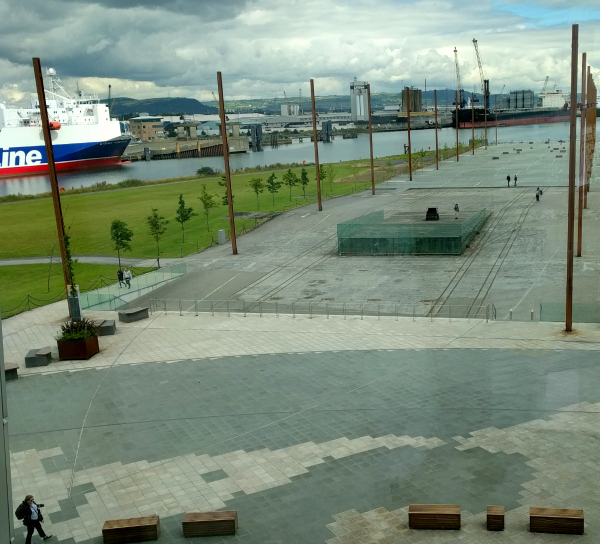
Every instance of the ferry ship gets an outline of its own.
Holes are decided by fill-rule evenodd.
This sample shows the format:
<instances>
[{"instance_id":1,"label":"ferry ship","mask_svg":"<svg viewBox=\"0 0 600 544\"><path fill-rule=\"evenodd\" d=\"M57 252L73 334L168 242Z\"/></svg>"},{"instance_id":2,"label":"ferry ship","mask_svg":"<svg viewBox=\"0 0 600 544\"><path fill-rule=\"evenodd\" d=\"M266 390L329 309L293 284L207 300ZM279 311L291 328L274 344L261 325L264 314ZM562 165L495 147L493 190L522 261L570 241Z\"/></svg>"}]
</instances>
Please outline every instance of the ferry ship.
<instances>
[{"instance_id":1,"label":"ferry ship","mask_svg":"<svg viewBox=\"0 0 600 544\"><path fill-rule=\"evenodd\" d=\"M121 156L130 141L130 136L122 136L119 121L110 119L108 105L100 103L97 96L85 96L78 90L76 96L70 96L62 87L54 69L50 68L45 72L49 82L46 91L47 108L51 131L56 169L61 171L75 169L121 164ZM40 112L39 101L35 99L29 108L11 108L0 102L0 177L46 173L48 169Z\"/></svg>"}]
</instances>

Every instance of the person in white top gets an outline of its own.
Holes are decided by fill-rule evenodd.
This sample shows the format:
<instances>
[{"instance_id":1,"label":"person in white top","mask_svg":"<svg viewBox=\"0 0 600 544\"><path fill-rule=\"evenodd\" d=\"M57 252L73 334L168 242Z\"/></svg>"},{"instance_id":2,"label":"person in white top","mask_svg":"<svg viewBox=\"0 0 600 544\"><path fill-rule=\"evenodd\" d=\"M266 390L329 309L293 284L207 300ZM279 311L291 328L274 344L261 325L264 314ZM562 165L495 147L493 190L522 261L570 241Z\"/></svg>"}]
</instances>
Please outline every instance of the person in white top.
<instances>
[{"instance_id":1,"label":"person in white top","mask_svg":"<svg viewBox=\"0 0 600 544\"><path fill-rule=\"evenodd\" d=\"M41 525L43 521L43 516L40 509L45 505L41 504L36 504L32 495L27 495L25 499L17 509L16 513L18 518L23 520L23 523L27 528L26 544L31 544L31 540L35 528L44 541L50 539L53 535L47 535L44 531Z\"/></svg>"},{"instance_id":2,"label":"person in white top","mask_svg":"<svg viewBox=\"0 0 600 544\"><path fill-rule=\"evenodd\" d=\"M128 288L130 288L131 287L130 282L132 278L132 275L128 268L125 268L125 269L123 273L123 277Z\"/></svg>"}]
</instances>

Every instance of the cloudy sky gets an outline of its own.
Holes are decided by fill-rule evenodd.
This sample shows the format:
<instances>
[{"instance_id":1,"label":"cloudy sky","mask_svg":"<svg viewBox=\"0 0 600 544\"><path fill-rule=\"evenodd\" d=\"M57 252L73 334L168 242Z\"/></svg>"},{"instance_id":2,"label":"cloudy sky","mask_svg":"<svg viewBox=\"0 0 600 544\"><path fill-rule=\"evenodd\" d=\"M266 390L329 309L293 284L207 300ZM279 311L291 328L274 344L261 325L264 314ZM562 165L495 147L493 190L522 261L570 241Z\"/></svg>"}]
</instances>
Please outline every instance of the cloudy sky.
<instances>
[{"instance_id":1,"label":"cloudy sky","mask_svg":"<svg viewBox=\"0 0 600 544\"><path fill-rule=\"evenodd\" d=\"M404 84L427 89L455 88L454 46L458 49L462 84L466 90L480 89L480 79L472 39L477 38L486 77L490 79L491 93L529 88L539 93L546 76L550 76L549 88L569 89L571 25L579 22L580 51L586 51L594 73L600 77L600 0L531 0L524 2L506 0L167 0L0 0L0 101L16 104L29 100L35 89L31 58L40 57L44 67L54 66L68 90L78 83L86 91L106 97L111 83L113 96L140 98L178 96L212 102L211 90L217 92L216 71L222 71L226 98L282 97L284 89L290 96L310 95L309 79L314 78L317 95L348 94L349 83L354 77L371 82L372 92L398 92Z\"/></svg>"}]
</instances>

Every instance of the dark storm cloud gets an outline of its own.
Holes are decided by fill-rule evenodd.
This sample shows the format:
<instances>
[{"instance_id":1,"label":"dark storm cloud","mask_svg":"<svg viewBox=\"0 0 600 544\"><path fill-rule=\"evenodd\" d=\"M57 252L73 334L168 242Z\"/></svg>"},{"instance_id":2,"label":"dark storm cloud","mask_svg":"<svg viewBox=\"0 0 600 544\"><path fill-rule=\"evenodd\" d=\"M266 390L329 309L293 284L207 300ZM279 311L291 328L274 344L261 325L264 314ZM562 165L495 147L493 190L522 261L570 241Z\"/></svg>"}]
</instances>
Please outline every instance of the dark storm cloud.
<instances>
[{"instance_id":1,"label":"dark storm cloud","mask_svg":"<svg viewBox=\"0 0 600 544\"><path fill-rule=\"evenodd\" d=\"M242 10L249 4L253 3L256 0L219 0L221 1L210 0L134 0L62 0L66 4L89 5L94 4L104 8L112 9L125 10L135 8L184 14L191 14L200 15L206 20L212 21L222 19L227 19L233 17ZM181 24L186 24L183 20Z\"/></svg>"}]
</instances>

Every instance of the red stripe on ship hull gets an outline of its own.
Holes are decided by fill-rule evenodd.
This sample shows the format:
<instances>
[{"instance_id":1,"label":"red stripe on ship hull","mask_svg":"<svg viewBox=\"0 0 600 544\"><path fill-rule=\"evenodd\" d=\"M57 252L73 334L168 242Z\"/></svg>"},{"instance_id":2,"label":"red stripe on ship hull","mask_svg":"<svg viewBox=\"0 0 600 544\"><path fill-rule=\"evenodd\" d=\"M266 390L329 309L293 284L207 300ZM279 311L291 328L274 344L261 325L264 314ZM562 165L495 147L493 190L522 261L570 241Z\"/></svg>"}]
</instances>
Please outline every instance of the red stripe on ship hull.
<instances>
[{"instance_id":1,"label":"red stripe on ship hull","mask_svg":"<svg viewBox=\"0 0 600 544\"><path fill-rule=\"evenodd\" d=\"M107 158L90 159L86 160L59 162L55 164L57 171L61 171L92 168L100 166L113 165L121 165L121 157L105 157ZM44 164L30 165L4 168L0 168L0 177L17 176L25 174L27 175L44 174L48 173L48 166L45 162Z\"/></svg>"},{"instance_id":2,"label":"red stripe on ship hull","mask_svg":"<svg viewBox=\"0 0 600 544\"><path fill-rule=\"evenodd\" d=\"M515 126L522 125L541 124L570 121L570 115L566 116L561 116L538 118L512 119L498 120L498 126ZM487 127L494 127L497 125L494 117L490 118L488 118ZM472 128L474 124L466 120L466 122L462 122L460 128ZM474 128L485 128L485 122L475 122Z\"/></svg>"}]
</instances>

